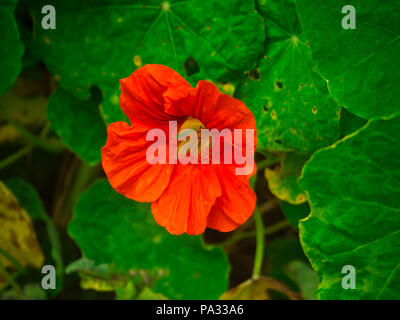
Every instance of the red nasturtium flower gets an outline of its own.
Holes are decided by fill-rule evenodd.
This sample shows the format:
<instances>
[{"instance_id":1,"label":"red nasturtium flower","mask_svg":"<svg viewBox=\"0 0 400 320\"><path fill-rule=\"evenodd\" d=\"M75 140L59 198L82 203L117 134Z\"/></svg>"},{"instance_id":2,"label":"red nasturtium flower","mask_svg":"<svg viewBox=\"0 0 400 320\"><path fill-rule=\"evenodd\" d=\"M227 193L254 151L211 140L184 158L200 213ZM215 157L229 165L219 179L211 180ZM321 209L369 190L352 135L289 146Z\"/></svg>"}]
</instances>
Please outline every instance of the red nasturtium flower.
<instances>
[{"instance_id":1,"label":"red nasturtium flower","mask_svg":"<svg viewBox=\"0 0 400 320\"><path fill-rule=\"evenodd\" d=\"M151 202L151 210L156 222L173 234L202 234L207 227L224 232L231 231L245 222L251 215L255 207L256 197L249 184L249 178L255 171L248 175L235 175L235 168L239 166L234 160L231 164L224 164L222 160L220 164L170 164L150 164L146 158L146 149L155 142L146 140L146 133L153 128L159 128L165 131L168 137L168 123L173 120L177 121L178 129L190 127L196 130L203 128L222 130L226 128L232 131L236 129L253 129L255 134L255 121L251 112L241 101L220 92L210 81L199 81L195 89L174 70L162 65L146 65L136 70L130 77L120 80L121 86L120 106L132 124L124 122L115 122L108 126L108 141L102 149L102 164L110 183L115 190L128 198L141 202Z\"/></svg>"}]
</instances>

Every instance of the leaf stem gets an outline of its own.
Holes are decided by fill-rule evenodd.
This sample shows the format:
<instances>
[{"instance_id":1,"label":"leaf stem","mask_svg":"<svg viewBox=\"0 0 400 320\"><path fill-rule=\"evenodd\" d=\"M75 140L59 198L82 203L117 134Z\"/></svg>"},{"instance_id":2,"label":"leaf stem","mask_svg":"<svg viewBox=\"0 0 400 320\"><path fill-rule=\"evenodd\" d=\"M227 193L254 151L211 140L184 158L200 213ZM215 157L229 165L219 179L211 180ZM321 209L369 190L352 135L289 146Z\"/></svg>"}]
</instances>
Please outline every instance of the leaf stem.
<instances>
[{"instance_id":1,"label":"leaf stem","mask_svg":"<svg viewBox=\"0 0 400 320\"><path fill-rule=\"evenodd\" d=\"M290 222L286 220L283 220L271 226L266 227L263 231L265 237L275 233L280 231L290 226L291 226ZM253 232L249 232L238 234L230 238L219 244L219 245L223 246L227 246L244 239L251 238L256 236L256 231L251 231Z\"/></svg>"},{"instance_id":2,"label":"leaf stem","mask_svg":"<svg viewBox=\"0 0 400 320\"><path fill-rule=\"evenodd\" d=\"M257 278L260 274L262 266L263 261L264 249L264 230L262 218L261 213L257 207L256 206L254 214L256 231L256 248L254 264L252 278Z\"/></svg>"},{"instance_id":3,"label":"leaf stem","mask_svg":"<svg viewBox=\"0 0 400 320\"><path fill-rule=\"evenodd\" d=\"M64 266L62 257L61 244L59 236L57 229L47 214L44 211L42 215L42 220L46 223L46 227L49 239L51 246L51 254L54 260L56 265L57 277L57 288L62 288L63 279L64 273ZM54 295L59 291L57 290L54 292Z\"/></svg>"},{"instance_id":4,"label":"leaf stem","mask_svg":"<svg viewBox=\"0 0 400 320\"><path fill-rule=\"evenodd\" d=\"M44 139L43 140L43 135L42 133L40 137L37 137L31 133L25 128L21 125L12 119L7 116L3 115L2 116L2 117L16 128L32 143L37 146L49 152L56 153L58 153L64 150L65 148L63 144L57 141L48 141Z\"/></svg>"},{"instance_id":5,"label":"leaf stem","mask_svg":"<svg viewBox=\"0 0 400 320\"><path fill-rule=\"evenodd\" d=\"M0 170L1 170L15 162L27 154L33 149L33 145L29 145L22 148L16 152L12 154L6 158L0 161Z\"/></svg>"}]
</instances>

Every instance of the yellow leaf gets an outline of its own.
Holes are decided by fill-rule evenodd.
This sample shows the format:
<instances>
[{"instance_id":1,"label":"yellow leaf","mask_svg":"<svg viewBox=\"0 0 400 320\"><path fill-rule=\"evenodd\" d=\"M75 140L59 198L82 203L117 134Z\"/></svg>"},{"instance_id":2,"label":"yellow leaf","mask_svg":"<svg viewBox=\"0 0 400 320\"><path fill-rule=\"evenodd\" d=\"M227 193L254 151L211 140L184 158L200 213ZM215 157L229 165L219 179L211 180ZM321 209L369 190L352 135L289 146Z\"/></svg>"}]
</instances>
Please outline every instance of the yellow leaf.
<instances>
[{"instance_id":1,"label":"yellow leaf","mask_svg":"<svg viewBox=\"0 0 400 320\"><path fill-rule=\"evenodd\" d=\"M220 298L220 300L271 300L271 292L275 291L283 293L291 300L295 300L299 299L299 295L291 290L284 284L274 279L267 277L259 277L255 279L250 279L231 289L225 292Z\"/></svg>"},{"instance_id":2,"label":"yellow leaf","mask_svg":"<svg viewBox=\"0 0 400 320\"><path fill-rule=\"evenodd\" d=\"M25 210L20 205L15 197L5 185L4 183L0 181L0 248L8 253L18 261L23 266L27 266L39 268L43 265L44 257L37 239L31 219ZM0 254L1 263L8 268L13 268L15 267L12 262Z\"/></svg>"},{"instance_id":3,"label":"yellow leaf","mask_svg":"<svg viewBox=\"0 0 400 320\"><path fill-rule=\"evenodd\" d=\"M265 177L268 182L269 189L278 199L283 200L295 205L306 202L306 197L303 191L298 184L297 180L300 176L302 167L309 156L298 155L294 153L284 153L277 156L280 158L280 165L270 168L265 168Z\"/></svg>"}]
</instances>

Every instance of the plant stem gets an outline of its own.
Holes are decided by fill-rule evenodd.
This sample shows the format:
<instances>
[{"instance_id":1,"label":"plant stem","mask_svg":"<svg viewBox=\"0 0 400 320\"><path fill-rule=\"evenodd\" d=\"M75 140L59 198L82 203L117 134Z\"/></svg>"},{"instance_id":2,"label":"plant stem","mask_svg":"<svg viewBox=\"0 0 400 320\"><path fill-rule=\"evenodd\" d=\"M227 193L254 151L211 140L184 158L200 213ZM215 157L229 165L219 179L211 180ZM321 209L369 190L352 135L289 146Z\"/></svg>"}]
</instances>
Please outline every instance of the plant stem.
<instances>
[{"instance_id":1,"label":"plant stem","mask_svg":"<svg viewBox=\"0 0 400 320\"><path fill-rule=\"evenodd\" d=\"M274 225L266 227L263 231L264 235L264 236L268 236L272 234L280 231L290 226L291 226L290 222L286 220L282 220ZM227 246L244 239L251 238L256 236L256 231L251 231L253 232L249 232L238 234L229 238L223 242L218 245L222 246Z\"/></svg>"},{"instance_id":2,"label":"plant stem","mask_svg":"<svg viewBox=\"0 0 400 320\"><path fill-rule=\"evenodd\" d=\"M58 232L55 226L52 221L47 214L43 211L42 220L46 223L46 227L51 247L51 254L54 260L56 265L57 275L57 280L58 288L61 288L62 286L64 274L64 266L62 257L61 244ZM58 290L54 291L56 292L52 291L55 295L58 291Z\"/></svg>"},{"instance_id":3,"label":"plant stem","mask_svg":"<svg viewBox=\"0 0 400 320\"><path fill-rule=\"evenodd\" d=\"M262 217L260 212L258 208L256 207L254 214L256 231L256 248L254 264L252 278L257 278L260 274L262 266L263 261L264 249L264 231Z\"/></svg>"},{"instance_id":4,"label":"plant stem","mask_svg":"<svg viewBox=\"0 0 400 320\"><path fill-rule=\"evenodd\" d=\"M45 140L42 135L39 137L37 137L31 133L21 125L16 122L12 119L6 116L2 115L2 119L3 118L8 122L18 129L30 142L39 147L49 152L56 153L60 152L64 150L64 145L61 143L57 141L50 142Z\"/></svg>"},{"instance_id":5,"label":"plant stem","mask_svg":"<svg viewBox=\"0 0 400 320\"><path fill-rule=\"evenodd\" d=\"M12 154L6 158L0 161L0 170L1 170L10 165L24 156L30 152L33 148L33 146L31 145L29 145L22 148L16 152Z\"/></svg>"}]
</instances>

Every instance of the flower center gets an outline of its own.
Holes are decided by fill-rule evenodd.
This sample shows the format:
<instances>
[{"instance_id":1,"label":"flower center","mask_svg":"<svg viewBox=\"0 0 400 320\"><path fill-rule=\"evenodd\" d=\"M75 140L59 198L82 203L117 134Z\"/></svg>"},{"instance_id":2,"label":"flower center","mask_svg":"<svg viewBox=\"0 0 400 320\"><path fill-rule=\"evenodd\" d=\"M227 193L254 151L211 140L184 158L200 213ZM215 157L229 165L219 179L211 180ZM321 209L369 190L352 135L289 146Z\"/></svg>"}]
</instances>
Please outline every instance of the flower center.
<instances>
[{"instance_id":1,"label":"flower center","mask_svg":"<svg viewBox=\"0 0 400 320\"><path fill-rule=\"evenodd\" d=\"M188 148L185 148L185 152L181 150L184 145L188 143L192 144L196 144L199 154L201 154L201 129L205 128L204 124L200 120L190 117L188 117L182 125L178 133L178 139L186 136L186 139L183 141L179 141L178 146L178 154L185 153L188 151ZM188 145L185 146L188 147L190 146Z\"/></svg>"}]
</instances>

